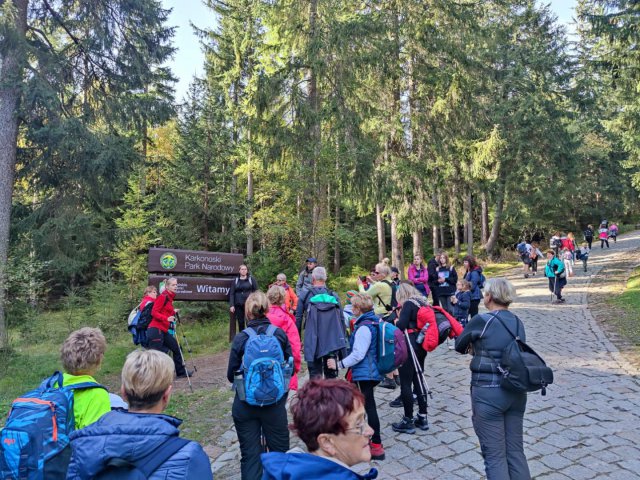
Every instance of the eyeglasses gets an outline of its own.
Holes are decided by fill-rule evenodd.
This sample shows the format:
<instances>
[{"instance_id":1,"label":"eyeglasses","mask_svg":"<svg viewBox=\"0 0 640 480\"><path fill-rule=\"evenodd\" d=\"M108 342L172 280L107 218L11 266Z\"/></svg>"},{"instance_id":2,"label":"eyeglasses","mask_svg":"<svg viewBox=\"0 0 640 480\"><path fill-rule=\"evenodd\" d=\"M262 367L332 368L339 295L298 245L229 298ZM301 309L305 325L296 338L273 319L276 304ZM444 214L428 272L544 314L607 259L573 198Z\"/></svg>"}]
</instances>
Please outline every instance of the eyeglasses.
<instances>
[{"instance_id":1,"label":"eyeglasses","mask_svg":"<svg viewBox=\"0 0 640 480\"><path fill-rule=\"evenodd\" d=\"M373 273L373 274L377 275L380 273L376 271L375 271L371 273Z\"/></svg>"},{"instance_id":2,"label":"eyeglasses","mask_svg":"<svg viewBox=\"0 0 640 480\"><path fill-rule=\"evenodd\" d=\"M356 425L353 427L346 429L347 432L352 431L356 433L361 436L365 436L365 433L365 432L369 427L366 415L364 415L364 416L360 423ZM366 435L366 436L370 436L371 435Z\"/></svg>"}]
</instances>

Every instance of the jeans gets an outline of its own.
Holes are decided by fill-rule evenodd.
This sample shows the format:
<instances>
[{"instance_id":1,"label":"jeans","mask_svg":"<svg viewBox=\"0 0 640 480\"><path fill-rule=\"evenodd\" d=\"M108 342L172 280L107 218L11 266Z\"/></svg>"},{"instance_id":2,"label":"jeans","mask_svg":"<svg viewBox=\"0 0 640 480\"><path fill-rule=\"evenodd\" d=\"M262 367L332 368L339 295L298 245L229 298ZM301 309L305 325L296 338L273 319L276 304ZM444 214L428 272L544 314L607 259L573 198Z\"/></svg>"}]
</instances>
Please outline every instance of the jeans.
<instances>
[{"instance_id":1,"label":"jeans","mask_svg":"<svg viewBox=\"0 0 640 480\"><path fill-rule=\"evenodd\" d=\"M327 355L327 356L316 359L312 362L307 362L309 377L310 378L324 377L325 379L336 378L338 377L338 369L329 369L327 366L327 359L332 358L336 359L336 355Z\"/></svg>"},{"instance_id":2,"label":"jeans","mask_svg":"<svg viewBox=\"0 0 640 480\"><path fill-rule=\"evenodd\" d=\"M562 298L562 289L566 286L567 282L566 278L554 277L548 277L549 286L549 290L554 294L555 294L558 300Z\"/></svg>"},{"instance_id":3,"label":"jeans","mask_svg":"<svg viewBox=\"0 0 640 480\"><path fill-rule=\"evenodd\" d=\"M412 359L411 352L407 351L409 356L407 360L399 369L401 393L401 397L404 409L404 417L413 418L413 391L417 392L419 413L423 415L427 415L427 397L426 392L422 392L420 384L420 380ZM420 367L424 372L424 365L427 354L427 352L416 344L417 333L410 333L409 337L417 358ZM422 381L426 382L423 376Z\"/></svg>"},{"instance_id":4,"label":"jeans","mask_svg":"<svg viewBox=\"0 0 640 480\"><path fill-rule=\"evenodd\" d=\"M440 295L439 298L439 303L441 307L449 313L452 313L453 309L453 306L450 299L452 295Z\"/></svg>"},{"instance_id":5,"label":"jeans","mask_svg":"<svg viewBox=\"0 0 640 480\"><path fill-rule=\"evenodd\" d=\"M523 419L527 401L527 393L514 393L499 387L471 387L472 419L473 426L479 441L484 462L487 480L530 480L531 476L524 452L523 439Z\"/></svg>"},{"instance_id":6,"label":"jeans","mask_svg":"<svg viewBox=\"0 0 640 480\"><path fill-rule=\"evenodd\" d=\"M173 335L163 332L156 327L147 329L148 348L160 351L164 353L172 352L175 371L177 376L181 376L186 374L184 363L177 340Z\"/></svg>"},{"instance_id":7,"label":"jeans","mask_svg":"<svg viewBox=\"0 0 640 480\"><path fill-rule=\"evenodd\" d=\"M275 404L270 406L260 407L249 405L235 397L232 409L232 415L239 442L241 455L241 480L253 480L261 478L263 469L260 456L263 451L261 443L261 433L265 437L267 449L271 452L286 452L289 448L289 434L286 407L287 395Z\"/></svg>"},{"instance_id":8,"label":"jeans","mask_svg":"<svg viewBox=\"0 0 640 480\"><path fill-rule=\"evenodd\" d=\"M371 440L372 443L381 444L380 425L374 394L374 389L379 383L379 381L368 380L364 381L356 381L358 388L365 398L365 405L364 405L368 423L370 427L374 430Z\"/></svg>"}]
</instances>

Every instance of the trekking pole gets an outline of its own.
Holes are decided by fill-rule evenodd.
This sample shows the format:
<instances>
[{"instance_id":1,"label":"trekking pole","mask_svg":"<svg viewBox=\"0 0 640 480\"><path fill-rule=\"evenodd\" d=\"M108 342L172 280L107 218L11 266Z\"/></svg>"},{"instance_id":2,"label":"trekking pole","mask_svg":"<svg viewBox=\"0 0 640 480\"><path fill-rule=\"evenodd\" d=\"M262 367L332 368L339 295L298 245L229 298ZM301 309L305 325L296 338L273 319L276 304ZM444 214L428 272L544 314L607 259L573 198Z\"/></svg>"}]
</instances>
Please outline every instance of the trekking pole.
<instances>
[{"instance_id":1,"label":"trekking pole","mask_svg":"<svg viewBox=\"0 0 640 480\"><path fill-rule=\"evenodd\" d=\"M432 393L424 376L424 372L420 366L416 354L408 333L405 329L405 335L411 356L414 367L418 376L419 384L421 388L421 393L426 403L427 399L427 394L432 400L433 398Z\"/></svg>"},{"instance_id":2,"label":"trekking pole","mask_svg":"<svg viewBox=\"0 0 640 480\"><path fill-rule=\"evenodd\" d=\"M182 364L185 369L185 372L187 377L188 383L190 390L192 393L194 392L193 387L191 381L191 377L189 373L183 352L180 343L178 339L177 331L176 329L176 333L175 337L179 350L181 357ZM177 323L176 326L177 328Z\"/></svg>"},{"instance_id":3,"label":"trekking pole","mask_svg":"<svg viewBox=\"0 0 640 480\"><path fill-rule=\"evenodd\" d=\"M198 371L193 357L193 353L187 338L184 332L184 329L181 330L183 340L190 357L190 360L192 363L193 368L194 372ZM177 321L176 328L177 324L181 324L181 320L179 315L176 311L176 317ZM177 336L177 328L176 329L176 338Z\"/></svg>"}]
</instances>

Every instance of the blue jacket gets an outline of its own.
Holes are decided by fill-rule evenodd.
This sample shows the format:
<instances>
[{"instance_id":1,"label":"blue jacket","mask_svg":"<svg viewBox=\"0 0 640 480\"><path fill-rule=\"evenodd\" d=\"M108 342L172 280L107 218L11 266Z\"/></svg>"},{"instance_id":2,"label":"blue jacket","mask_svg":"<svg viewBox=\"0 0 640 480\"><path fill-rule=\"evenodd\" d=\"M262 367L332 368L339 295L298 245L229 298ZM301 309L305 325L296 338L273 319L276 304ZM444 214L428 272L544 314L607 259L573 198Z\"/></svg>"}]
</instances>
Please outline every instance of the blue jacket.
<instances>
[{"instance_id":1,"label":"blue jacket","mask_svg":"<svg viewBox=\"0 0 640 480\"><path fill-rule=\"evenodd\" d=\"M459 320L463 319L465 322L468 318L469 312L471 299L471 295L469 291L456 291L455 295L457 302L453 307L453 316Z\"/></svg>"},{"instance_id":2,"label":"blue jacket","mask_svg":"<svg viewBox=\"0 0 640 480\"><path fill-rule=\"evenodd\" d=\"M545 267L545 276L549 278L554 278L556 274L560 274L564 272L565 269L564 262L556 257L554 257L548 261Z\"/></svg>"},{"instance_id":3,"label":"blue jacket","mask_svg":"<svg viewBox=\"0 0 640 480\"><path fill-rule=\"evenodd\" d=\"M470 294L471 292L471 300L478 300L482 299L482 294L481 290L479 286L481 281L481 275L482 269L477 267L477 268L465 274L465 279L471 283Z\"/></svg>"},{"instance_id":4,"label":"blue jacket","mask_svg":"<svg viewBox=\"0 0 640 480\"><path fill-rule=\"evenodd\" d=\"M307 453L285 453L274 452L262 454L261 456L263 467L263 475L262 480L365 480L377 478L378 474L377 470L373 467L367 474L361 475L356 473L346 467L335 462L319 456Z\"/></svg>"},{"instance_id":5,"label":"blue jacket","mask_svg":"<svg viewBox=\"0 0 640 480\"><path fill-rule=\"evenodd\" d=\"M175 417L162 414L153 414L112 411L107 413L96 422L83 429L72 432L71 437L72 456L66 479L81 480L92 478L105 467L107 462L114 457L133 462L157 448L170 437L179 435L178 426L183 422ZM151 475L150 480L184 480L191 479L206 480L213 479L210 460L198 443L191 441L172 456Z\"/></svg>"},{"instance_id":6,"label":"blue jacket","mask_svg":"<svg viewBox=\"0 0 640 480\"><path fill-rule=\"evenodd\" d=\"M355 324L354 332L350 338L350 346L352 351L353 349L356 333L359 328L368 328L371 333L371 341L364 359L352 366L352 381L361 381L370 380L381 381L384 377L378 372L377 361L378 331L377 325L380 320L374 312L370 311L360 316Z\"/></svg>"}]
</instances>

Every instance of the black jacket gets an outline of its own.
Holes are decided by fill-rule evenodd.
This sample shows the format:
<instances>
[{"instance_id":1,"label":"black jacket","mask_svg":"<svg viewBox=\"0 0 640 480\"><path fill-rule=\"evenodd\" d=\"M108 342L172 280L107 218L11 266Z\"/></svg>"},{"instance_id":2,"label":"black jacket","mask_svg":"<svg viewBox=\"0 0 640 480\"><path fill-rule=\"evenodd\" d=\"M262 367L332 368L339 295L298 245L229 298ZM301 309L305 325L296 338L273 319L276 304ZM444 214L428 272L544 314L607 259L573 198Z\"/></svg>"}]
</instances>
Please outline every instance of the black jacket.
<instances>
[{"instance_id":1,"label":"black jacket","mask_svg":"<svg viewBox=\"0 0 640 480\"><path fill-rule=\"evenodd\" d=\"M248 339L248 335L243 332L239 332L235 337L233 341L230 353L227 372L227 378L229 382L233 383L234 377L234 373L240 370L244 353L245 345ZM286 334L282 329L277 328L274 335L279 341L282 347L285 361L293 356L290 343ZM266 318L248 320L248 328L252 328L259 334L265 332L267 328L271 325L270 321Z\"/></svg>"},{"instance_id":2,"label":"black jacket","mask_svg":"<svg viewBox=\"0 0 640 480\"><path fill-rule=\"evenodd\" d=\"M497 366L501 361L503 349L513 340L512 336L494 316L500 318L508 328L526 342L525 328L521 321L512 313L507 310L496 310L496 311L475 315L468 324L461 335L455 339L455 349L460 353L466 353L469 346L473 346L473 357L470 364L470 368L472 372L471 386L492 386L496 387L500 385L501 374L497 371Z\"/></svg>"},{"instance_id":3,"label":"black jacket","mask_svg":"<svg viewBox=\"0 0 640 480\"><path fill-rule=\"evenodd\" d=\"M428 277L428 285L432 291L438 284L437 279L438 277L436 269L439 265L435 257L434 257L429 260L427 265Z\"/></svg>"},{"instance_id":4,"label":"black jacket","mask_svg":"<svg viewBox=\"0 0 640 480\"><path fill-rule=\"evenodd\" d=\"M448 271L449 274L444 283L440 283L436 281L434 288L436 296L451 296L455 294L457 281L458 281L458 275L456 270L453 266L447 267L449 268L440 266L440 270L436 272L437 277L439 272L444 272Z\"/></svg>"},{"instance_id":5,"label":"black jacket","mask_svg":"<svg viewBox=\"0 0 640 480\"><path fill-rule=\"evenodd\" d=\"M257 280L251 275L248 276L245 280L236 277L233 282L229 294L229 306L244 306L249 295L258 289Z\"/></svg>"}]
</instances>

